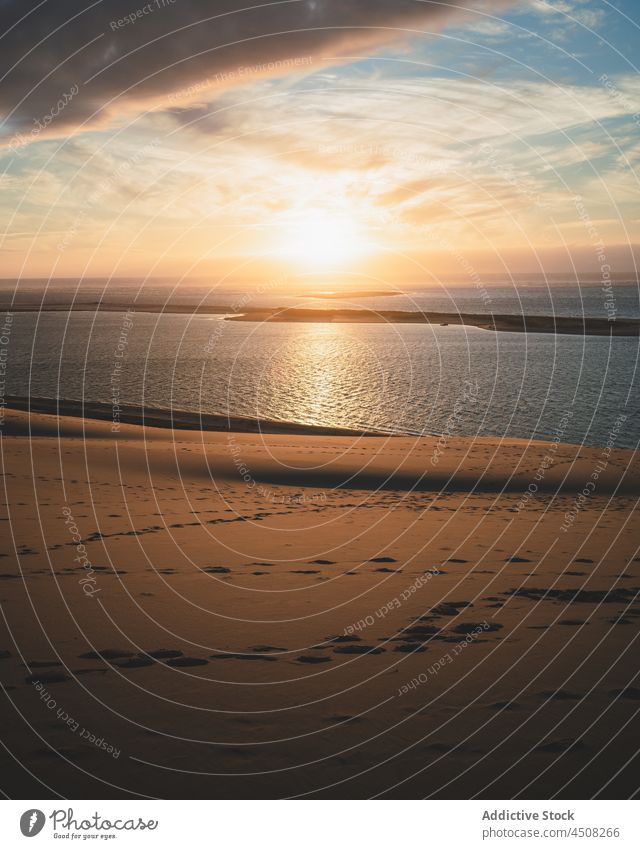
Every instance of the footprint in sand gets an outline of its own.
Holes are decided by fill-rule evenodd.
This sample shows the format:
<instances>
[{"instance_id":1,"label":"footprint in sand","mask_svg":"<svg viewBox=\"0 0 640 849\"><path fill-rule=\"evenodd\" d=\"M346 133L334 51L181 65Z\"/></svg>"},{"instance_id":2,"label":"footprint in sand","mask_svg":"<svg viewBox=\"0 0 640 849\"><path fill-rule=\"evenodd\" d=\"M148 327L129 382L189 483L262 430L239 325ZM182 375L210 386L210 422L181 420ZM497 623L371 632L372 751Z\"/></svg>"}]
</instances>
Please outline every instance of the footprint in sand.
<instances>
[{"instance_id":1,"label":"footprint in sand","mask_svg":"<svg viewBox=\"0 0 640 849\"><path fill-rule=\"evenodd\" d=\"M150 657L157 660L166 659L172 659L184 656L183 655L183 652L178 650L164 649L159 649L155 650L149 651L145 653Z\"/></svg>"},{"instance_id":2,"label":"footprint in sand","mask_svg":"<svg viewBox=\"0 0 640 849\"><path fill-rule=\"evenodd\" d=\"M461 623L453 628L453 632L460 634L469 634L477 631L478 633L483 632L494 632L503 628L503 625L496 623L490 623L486 624L480 623Z\"/></svg>"},{"instance_id":3,"label":"footprint in sand","mask_svg":"<svg viewBox=\"0 0 640 849\"><path fill-rule=\"evenodd\" d=\"M271 656L259 654L231 653L226 653L224 654L218 654L210 655L210 659L218 660L222 659L226 660L231 659L235 660L254 661L262 661L273 662L277 661L277 658Z\"/></svg>"},{"instance_id":4,"label":"footprint in sand","mask_svg":"<svg viewBox=\"0 0 640 849\"><path fill-rule=\"evenodd\" d=\"M25 678L25 683L30 684L38 683L47 684L62 683L72 680L69 676L61 672L52 672L49 673L30 675Z\"/></svg>"},{"instance_id":5,"label":"footprint in sand","mask_svg":"<svg viewBox=\"0 0 640 849\"><path fill-rule=\"evenodd\" d=\"M350 643L357 642L361 641L361 637L354 635L339 635L335 636L330 636L325 638L327 642L336 643Z\"/></svg>"},{"instance_id":6,"label":"footprint in sand","mask_svg":"<svg viewBox=\"0 0 640 849\"><path fill-rule=\"evenodd\" d=\"M631 700L640 700L640 689L635 687L630 686L623 689L615 689L610 691L610 695L619 698Z\"/></svg>"},{"instance_id":7,"label":"footprint in sand","mask_svg":"<svg viewBox=\"0 0 640 849\"><path fill-rule=\"evenodd\" d=\"M432 608L431 609L427 618L447 617L458 616L459 610L455 607L447 603L443 603Z\"/></svg>"},{"instance_id":8,"label":"footprint in sand","mask_svg":"<svg viewBox=\"0 0 640 849\"><path fill-rule=\"evenodd\" d=\"M190 667L206 665L208 662L206 659L182 656L182 657L171 658L166 661L165 665L173 667Z\"/></svg>"},{"instance_id":9,"label":"footprint in sand","mask_svg":"<svg viewBox=\"0 0 640 849\"><path fill-rule=\"evenodd\" d=\"M560 700L578 700L582 698L580 695L566 690L559 689L555 691L542 691L539 695L545 699Z\"/></svg>"},{"instance_id":10,"label":"footprint in sand","mask_svg":"<svg viewBox=\"0 0 640 849\"><path fill-rule=\"evenodd\" d=\"M259 646L254 646L250 649L254 652L264 653L279 652L285 652L287 648L273 646L269 645L257 645Z\"/></svg>"},{"instance_id":11,"label":"footprint in sand","mask_svg":"<svg viewBox=\"0 0 640 849\"><path fill-rule=\"evenodd\" d=\"M319 655L302 655L295 659L298 663L316 664L330 662L332 657L327 656Z\"/></svg>"},{"instance_id":12,"label":"footprint in sand","mask_svg":"<svg viewBox=\"0 0 640 849\"><path fill-rule=\"evenodd\" d=\"M122 669L147 667L154 665L154 661L150 658L146 657L134 657L121 661L115 662L115 666Z\"/></svg>"},{"instance_id":13,"label":"footprint in sand","mask_svg":"<svg viewBox=\"0 0 640 849\"><path fill-rule=\"evenodd\" d=\"M347 645L343 646L340 646L334 649L334 653L343 654L365 655L366 654L380 654L385 652L385 648L373 646Z\"/></svg>"},{"instance_id":14,"label":"footprint in sand","mask_svg":"<svg viewBox=\"0 0 640 849\"><path fill-rule=\"evenodd\" d=\"M507 592L507 595L525 598L536 601L545 599L569 603L625 603L635 601L638 591L636 590L618 588L607 590L563 589L547 588L517 588Z\"/></svg>"},{"instance_id":15,"label":"footprint in sand","mask_svg":"<svg viewBox=\"0 0 640 849\"><path fill-rule=\"evenodd\" d=\"M370 558L367 562L374 563L393 563L398 562L393 558L385 556L382 557Z\"/></svg>"},{"instance_id":16,"label":"footprint in sand","mask_svg":"<svg viewBox=\"0 0 640 849\"><path fill-rule=\"evenodd\" d=\"M112 660L130 658L134 656L134 653L125 650L115 649L102 649L104 650L91 651L78 656L82 659L107 660L107 661Z\"/></svg>"}]
</instances>

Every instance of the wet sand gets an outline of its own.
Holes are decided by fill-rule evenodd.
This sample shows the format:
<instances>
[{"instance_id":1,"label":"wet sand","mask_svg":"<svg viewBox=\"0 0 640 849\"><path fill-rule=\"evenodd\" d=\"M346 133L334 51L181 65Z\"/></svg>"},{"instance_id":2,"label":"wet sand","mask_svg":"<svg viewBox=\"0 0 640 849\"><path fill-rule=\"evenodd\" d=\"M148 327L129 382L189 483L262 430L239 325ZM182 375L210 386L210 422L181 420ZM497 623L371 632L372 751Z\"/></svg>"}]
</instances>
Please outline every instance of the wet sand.
<instances>
[{"instance_id":1,"label":"wet sand","mask_svg":"<svg viewBox=\"0 0 640 849\"><path fill-rule=\"evenodd\" d=\"M637 509L640 475L634 452L512 440L361 437L323 434L207 432L123 424L116 435L107 421L6 410L2 430L4 525L0 585L4 621L0 629L0 669L5 690L3 776L17 798L137 796L203 798L337 797L550 798L627 797L637 789L635 717L640 703L637 650L640 580Z\"/></svg>"}]
</instances>

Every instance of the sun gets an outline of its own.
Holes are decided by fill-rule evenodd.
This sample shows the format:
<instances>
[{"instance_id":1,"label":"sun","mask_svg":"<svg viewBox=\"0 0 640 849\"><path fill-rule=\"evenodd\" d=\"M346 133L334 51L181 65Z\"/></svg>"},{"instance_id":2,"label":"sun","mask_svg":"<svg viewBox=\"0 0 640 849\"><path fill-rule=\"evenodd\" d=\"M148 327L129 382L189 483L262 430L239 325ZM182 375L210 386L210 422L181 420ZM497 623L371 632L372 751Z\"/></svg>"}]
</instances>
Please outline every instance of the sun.
<instances>
[{"instance_id":1,"label":"sun","mask_svg":"<svg viewBox=\"0 0 640 849\"><path fill-rule=\"evenodd\" d=\"M360 227L356 223L353 218L343 213L331 213L327 211L308 211L298 214L283 227L275 253L282 258L313 268L345 267L367 251L368 246Z\"/></svg>"}]
</instances>

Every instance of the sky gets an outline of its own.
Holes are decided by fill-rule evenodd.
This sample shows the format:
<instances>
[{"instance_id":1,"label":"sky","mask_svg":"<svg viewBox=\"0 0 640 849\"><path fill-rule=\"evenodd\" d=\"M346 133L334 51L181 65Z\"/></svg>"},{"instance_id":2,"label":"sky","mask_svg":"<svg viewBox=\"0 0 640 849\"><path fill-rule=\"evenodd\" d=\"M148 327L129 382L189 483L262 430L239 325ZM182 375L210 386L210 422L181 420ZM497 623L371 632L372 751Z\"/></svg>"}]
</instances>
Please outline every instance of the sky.
<instances>
[{"instance_id":1,"label":"sky","mask_svg":"<svg viewBox=\"0 0 640 849\"><path fill-rule=\"evenodd\" d=\"M229 0L117 0L97 2L4 0L0 5L0 184L2 277L86 277L175 276L238 283L303 277L391 284L503 274L635 273L640 248L637 164L640 160L640 81L634 61L640 52L638 3L583 0L443 3L404 0L293 0L259 5Z\"/></svg>"}]
</instances>

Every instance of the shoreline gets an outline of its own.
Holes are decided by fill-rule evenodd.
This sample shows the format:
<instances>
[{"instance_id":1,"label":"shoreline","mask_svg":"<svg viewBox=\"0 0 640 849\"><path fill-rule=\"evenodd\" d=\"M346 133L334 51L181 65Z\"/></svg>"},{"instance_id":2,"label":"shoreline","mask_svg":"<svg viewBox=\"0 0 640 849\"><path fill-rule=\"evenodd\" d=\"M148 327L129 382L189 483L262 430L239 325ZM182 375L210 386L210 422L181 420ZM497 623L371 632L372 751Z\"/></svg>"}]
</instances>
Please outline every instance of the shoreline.
<instances>
[{"instance_id":1,"label":"shoreline","mask_svg":"<svg viewBox=\"0 0 640 849\"><path fill-rule=\"evenodd\" d=\"M414 312L399 310L341 309L322 309L287 307L236 307L232 305L205 306L201 305L148 303L144 304L94 302L63 304L1 304L0 310L8 313L51 312L131 312L158 314L194 315L222 315L229 321L301 323L362 323L463 325L496 332L538 333L565 335L590 335L610 337L640 337L640 318L611 319L583 316L563 316L442 312Z\"/></svg>"},{"instance_id":2,"label":"shoreline","mask_svg":"<svg viewBox=\"0 0 640 849\"><path fill-rule=\"evenodd\" d=\"M145 442L196 443L207 452L213 451L216 458L211 465L218 480L237 481L239 464L248 471L252 487L293 487L302 491L316 488L326 492L338 489L425 492L509 493L523 495L523 508L530 498L562 493L592 497L587 482L594 480L598 496L640 495L640 476L637 451L623 448L613 449L550 441L488 436L457 436L447 441L444 452L439 446L441 437L433 435L414 436L318 427L276 422L268 423L243 418L134 407L120 407L120 418L114 422L111 405L102 403L84 404L80 401L9 397L2 422L2 440L8 444L12 438L53 438L63 442L67 438L115 443ZM283 467L275 458L283 452L294 451ZM302 452L315 458L310 466L296 458Z\"/></svg>"},{"instance_id":3,"label":"shoreline","mask_svg":"<svg viewBox=\"0 0 640 849\"><path fill-rule=\"evenodd\" d=\"M208 413L133 405L117 405L117 415L113 404L105 402L86 402L70 399L57 399L22 396L5 396L5 410L111 422L113 432L117 433L120 425L124 424L187 431L309 435L314 436L389 437L394 435L378 431L361 431L347 428L307 425L301 423Z\"/></svg>"}]
</instances>

